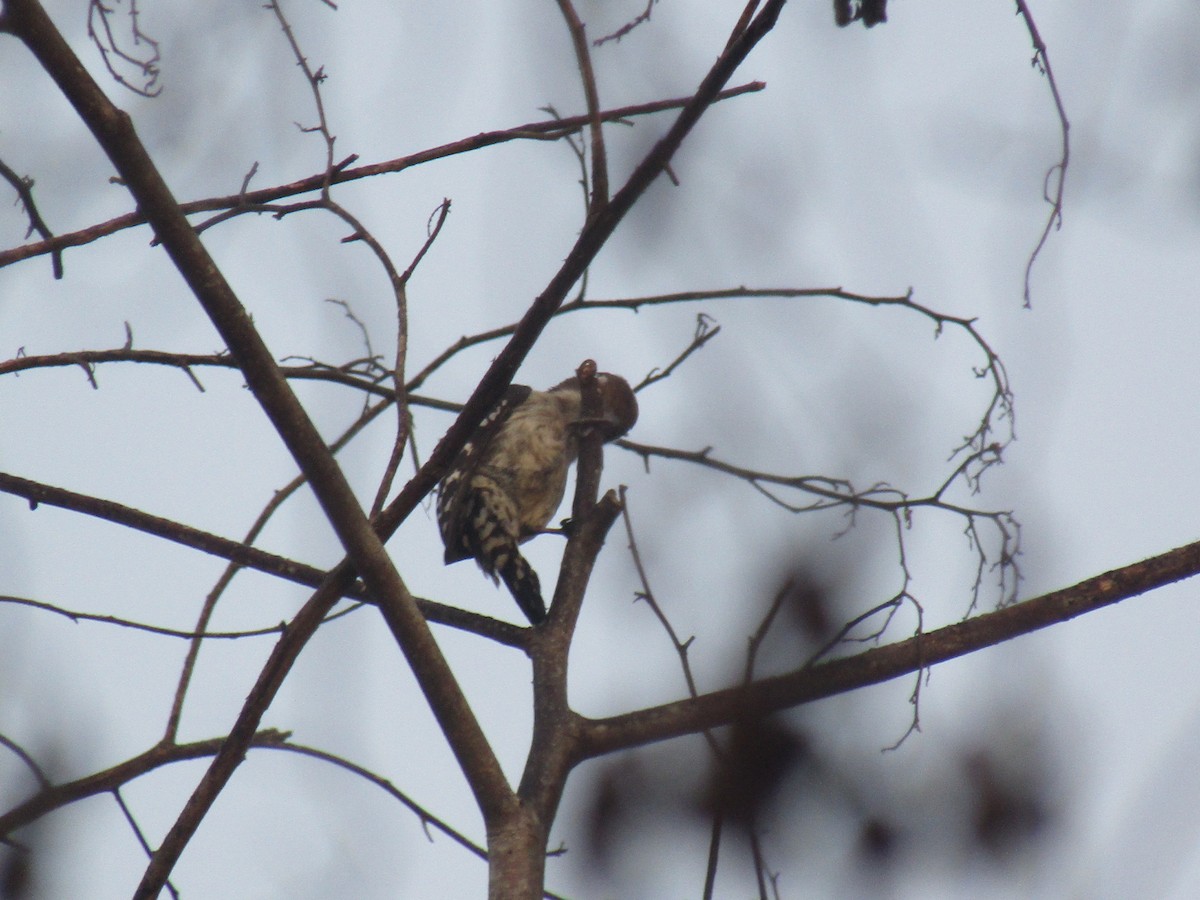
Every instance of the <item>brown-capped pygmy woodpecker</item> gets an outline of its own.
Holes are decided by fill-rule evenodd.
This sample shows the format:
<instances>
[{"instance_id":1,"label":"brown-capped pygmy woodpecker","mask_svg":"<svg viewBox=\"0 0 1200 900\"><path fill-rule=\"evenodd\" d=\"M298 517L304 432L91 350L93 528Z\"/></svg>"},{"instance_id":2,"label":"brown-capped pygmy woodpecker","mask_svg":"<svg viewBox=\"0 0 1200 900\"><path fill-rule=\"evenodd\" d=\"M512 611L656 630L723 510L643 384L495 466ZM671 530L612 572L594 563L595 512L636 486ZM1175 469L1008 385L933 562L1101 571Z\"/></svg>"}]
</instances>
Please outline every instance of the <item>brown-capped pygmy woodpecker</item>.
<instances>
[{"instance_id":1,"label":"brown-capped pygmy woodpecker","mask_svg":"<svg viewBox=\"0 0 1200 900\"><path fill-rule=\"evenodd\" d=\"M599 428L606 443L627 434L639 416L636 396L627 381L616 375L598 372L595 376L601 401L599 417L586 420L582 418L582 395L579 377L573 377L543 392L523 385L511 385L497 406L486 416L460 452L452 468L439 485L437 516L444 547L446 565L471 557L494 582L503 581L530 622L538 625L547 615L537 574L521 554L518 545L543 531L563 500L569 466L578 457L580 429L587 426Z\"/></svg>"}]
</instances>

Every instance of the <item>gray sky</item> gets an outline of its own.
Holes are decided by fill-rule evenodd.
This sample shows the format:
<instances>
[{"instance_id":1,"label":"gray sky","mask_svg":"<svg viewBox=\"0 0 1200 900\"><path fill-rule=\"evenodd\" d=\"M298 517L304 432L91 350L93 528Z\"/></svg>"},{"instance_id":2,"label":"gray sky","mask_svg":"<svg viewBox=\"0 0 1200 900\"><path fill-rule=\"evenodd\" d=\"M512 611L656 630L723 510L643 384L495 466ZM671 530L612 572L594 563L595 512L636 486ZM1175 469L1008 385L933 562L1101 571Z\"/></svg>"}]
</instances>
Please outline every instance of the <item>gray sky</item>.
<instances>
[{"instance_id":1,"label":"gray sky","mask_svg":"<svg viewBox=\"0 0 1200 900\"><path fill-rule=\"evenodd\" d=\"M1016 440L973 503L1015 511L1023 525L1022 594L1029 597L1196 539L1200 521L1194 500L1200 216L1200 8L1179 0L1123 6L1034 5L1072 126L1065 215L1033 270L1033 309L1022 308L1024 264L1046 220L1042 178L1061 153L1057 117L1013 4L894 4L884 27L834 29L828 4L793 4L732 83L763 79L768 88L713 108L674 161L679 187L657 182L598 259L588 286L593 299L721 287L830 287L913 299L940 312L970 318L1004 361L1016 395ZM874 889L893 897L1190 897L1200 893L1200 786L1192 772L1200 734L1194 585L1187 582L935 670L921 697L921 733L880 757L908 725L910 681L821 704L804 714L826 747L859 755L878 777L880 805L905 809L908 785L943 776L947 748L1035 733L1062 812L1048 840L1007 870L943 856L941 865L901 867ZM518 376L539 388L558 382L586 356L635 380L681 351L703 311L723 333L669 380L646 391L634 440L700 450L770 471L841 476L922 493L945 477L948 452L974 427L987 396L970 342L911 313L809 299L705 304L567 318L551 325ZM38 371L0 381L0 468L237 537L294 469L236 375L201 371L202 394L179 371L110 366L93 392L78 369ZM568 42L553 4L344 4L340 11L294 0L286 6L309 60L329 74L324 93L339 155L377 162L484 131L583 109ZM337 193L404 265L421 244L430 212L448 196L452 215L409 288L413 372L461 335L513 321L556 269L581 225L578 165L564 144L517 142L346 186ZM802 558L839 575L861 611L898 589L894 531L867 515L839 542L840 513L791 517L742 483L609 450L605 484L625 483L653 584L680 634L697 636L691 655L704 687L723 685L785 558ZM306 759L255 752L183 856L175 880L187 896L333 896L483 896L486 868L440 837L428 845L418 823L377 789ZM256 188L318 172L322 162L309 96L272 17L255 4L144 4L143 29L163 41L163 95L146 101L108 83L181 200L233 193L257 161ZM147 748L161 732L185 645L0 605L0 733L59 757L64 777L75 777ZM321 630L263 723L373 768L477 840L479 818L380 619L368 609ZM121 346L129 322L136 347L211 353L220 341L144 228L68 252L62 283L42 258L0 269L0 357ZM346 300L387 354L394 314L383 273L331 216L311 212L284 219L240 217L204 237L275 353L338 362L363 355L360 333L327 298ZM75 515L0 496L0 592L188 629L221 563ZM61 233L128 212L131 203L81 125L17 42L0 42L0 158L35 181L42 216ZM675 698L684 690L673 650L642 604L619 525L603 554L572 659L575 706L596 716ZM595 54L605 107L688 94L719 52L738 5L705 13L665 0L647 25ZM99 797L52 816L59 866L50 877L50 896L127 897L145 862L113 801ZM528 670L518 654L438 632L509 772L519 773L528 740ZM654 874L630 861L598 883L568 859L549 863L548 887L571 896L698 896L705 835L685 831L650 848ZM957 519L922 512L905 538L927 628L965 614L974 563ZM418 510L389 546L413 592L516 619L516 609L468 564L444 569L432 515ZM202 654L181 737L192 740L225 732L271 644L264 639L211 645ZM833 823L817 834L777 833L767 852L784 896L853 896L864 888L846 873L853 840ZM251 574L220 604L214 628L259 627L285 619L306 595ZM299 497L268 527L262 546L319 565L341 555L310 499ZM152 837L166 829L203 768L198 762L156 772L124 792ZM670 121L665 115L607 129L618 181ZM341 458L367 497L390 447L390 417ZM298 387L327 436L350 423L362 401L341 388ZM499 346L464 352L423 390L463 400ZM103 68L86 39L82 2L48 7L98 79ZM550 844L584 841L576 813L594 774L580 770ZM580 4L594 36L637 14L642 4ZM751 894L743 852L729 850L720 897ZM426 455L451 418L419 410L418 445ZM0 806L20 795L19 765L0 752ZM0 245L20 244L26 224L15 206L0 216ZM552 573L562 543L536 541L529 558ZM700 761L693 746L658 751Z\"/></svg>"}]
</instances>

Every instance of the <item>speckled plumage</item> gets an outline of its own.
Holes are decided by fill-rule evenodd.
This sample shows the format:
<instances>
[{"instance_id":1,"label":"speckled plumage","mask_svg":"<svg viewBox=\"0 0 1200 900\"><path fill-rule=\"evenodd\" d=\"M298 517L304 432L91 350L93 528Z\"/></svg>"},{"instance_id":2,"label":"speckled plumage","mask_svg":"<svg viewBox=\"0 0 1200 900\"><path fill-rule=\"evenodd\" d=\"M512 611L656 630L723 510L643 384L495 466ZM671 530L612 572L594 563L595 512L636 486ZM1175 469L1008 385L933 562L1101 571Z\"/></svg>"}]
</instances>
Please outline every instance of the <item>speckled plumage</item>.
<instances>
[{"instance_id":1,"label":"speckled plumage","mask_svg":"<svg viewBox=\"0 0 1200 900\"><path fill-rule=\"evenodd\" d=\"M513 384L495 409L484 419L439 487L437 513L447 564L472 557L494 582L502 579L531 623L543 621L546 612L538 578L517 547L545 529L563 500L569 466L578 457L578 435L582 403L578 380L574 377L544 392ZM637 402L627 382L618 376L600 372L601 416L594 424L602 430L606 441L625 435L637 420Z\"/></svg>"}]
</instances>

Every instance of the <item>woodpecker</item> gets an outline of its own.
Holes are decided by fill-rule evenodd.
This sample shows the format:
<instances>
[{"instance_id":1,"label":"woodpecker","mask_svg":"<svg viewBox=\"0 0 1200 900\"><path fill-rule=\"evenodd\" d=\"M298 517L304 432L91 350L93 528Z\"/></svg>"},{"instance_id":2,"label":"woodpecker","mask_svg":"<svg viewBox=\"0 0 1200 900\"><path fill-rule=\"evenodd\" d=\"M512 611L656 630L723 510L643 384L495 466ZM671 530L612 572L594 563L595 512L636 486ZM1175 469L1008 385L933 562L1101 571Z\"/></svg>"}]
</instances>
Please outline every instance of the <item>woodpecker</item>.
<instances>
[{"instance_id":1,"label":"woodpecker","mask_svg":"<svg viewBox=\"0 0 1200 900\"><path fill-rule=\"evenodd\" d=\"M521 554L518 545L543 532L564 498L568 468L578 457L580 429L598 427L606 443L627 434L638 418L636 396L627 381L616 375L601 372L595 375L601 398L599 417L583 420L580 380L575 376L543 392L523 385L511 385L504 396L479 425L438 488L437 517L445 549L444 560L447 565L471 557L497 585L502 579L530 623L537 625L547 616L537 574Z\"/></svg>"}]
</instances>

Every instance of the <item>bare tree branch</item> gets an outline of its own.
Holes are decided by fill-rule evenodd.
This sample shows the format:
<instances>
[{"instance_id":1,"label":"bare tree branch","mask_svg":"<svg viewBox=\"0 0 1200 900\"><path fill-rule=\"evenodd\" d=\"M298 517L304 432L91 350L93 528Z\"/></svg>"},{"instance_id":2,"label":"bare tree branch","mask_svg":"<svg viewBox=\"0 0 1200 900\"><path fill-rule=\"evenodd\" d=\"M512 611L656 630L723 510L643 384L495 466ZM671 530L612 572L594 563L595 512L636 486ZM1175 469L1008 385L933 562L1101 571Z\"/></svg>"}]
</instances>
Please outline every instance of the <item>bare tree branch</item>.
<instances>
[{"instance_id":1,"label":"bare tree branch","mask_svg":"<svg viewBox=\"0 0 1200 900\"><path fill-rule=\"evenodd\" d=\"M32 505L45 504L82 513L150 534L307 587L318 588L329 576L329 572L223 537L121 504L0 472L0 491L29 499ZM418 604L427 620L486 637L505 645L523 649L526 645L525 629L488 617L426 599L417 599ZM341 587L340 596L374 605L378 604L359 581L350 576ZM198 627L193 633L202 633L204 628Z\"/></svg>"},{"instance_id":2,"label":"bare tree branch","mask_svg":"<svg viewBox=\"0 0 1200 900\"><path fill-rule=\"evenodd\" d=\"M49 787L51 783L49 778L30 753L19 744L3 734L0 734L0 746L4 746L17 756L30 771L38 782L40 787L44 789ZM0 833L1 838L4 833Z\"/></svg>"},{"instance_id":3,"label":"bare tree branch","mask_svg":"<svg viewBox=\"0 0 1200 900\"><path fill-rule=\"evenodd\" d=\"M488 857L486 849L478 845L399 789L389 780L338 755L315 748L288 741L270 745L270 749L275 749L305 756L328 763L351 773L381 788L417 816L431 843L434 837L428 832L431 826L477 857L486 861Z\"/></svg>"},{"instance_id":4,"label":"bare tree branch","mask_svg":"<svg viewBox=\"0 0 1200 900\"><path fill-rule=\"evenodd\" d=\"M619 42L624 37L640 25L650 20L652 9L657 0L647 0L644 10L635 17L616 30L593 41L593 46L599 47L611 41Z\"/></svg>"},{"instance_id":5,"label":"bare tree branch","mask_svg":"<svg viewBox=\"0 0 1200 900\"><path fill-rule=\"evenodd\" d=\"M748 715L764 715L870 685L881 683L1082 615L1200 573L1200 541L1085 580L1074 585L902 641L741 686L609 718L582 722L581 751L588 758L732 723Z\"/></svg>"},{"instance_id":6,"label":"bare tree branch","mask_svg":"<svg viewBox=\"0 0 1200 900\"><path fill-rule=\"evenodd\" d=\"M0 160L0 176L7 180L16 192L29 220L29 226L25 237L35 232L47 241L53 241L54 236L40 214L33 197L32 190L34 183L32 178L22 177L2 160ZM52 270L55 279L63 279L63 269L61 248L52 250Z\"/></svg>"},{"instance_id":7,"label":"bare tree branch","mask_svg":"<svg viewBox=\"0 0 1200 900\"><path fill-rule=\"evenodd\" d=\"M508 129L484 132L446 144L387 161L351 168L347 167L353 158L335 167L330 183L335 184L401 171L415 166L515 140L557 140L588 125L591 119L587 114L528 123ZM266 205L280 199L321 190L328 179L324 172L287 184L251 191L241 190L236 194L182 203L179 208L187 215L220 210L233 214L266 209ZM0 252L0 268L22 260L89 243L116 232L148 223L146 216L139 212L132 212L86 228ZM627 106L605 111L600 114L601 121L610 122L681 108L690 101L690 96ZM715 102L766 89L765 83L755 81L719 92Z\"/></svg>"},{"instance_id":8,"label":"bare tree branch","mask_svg":"<svg viewBox=\"0 0 1200 900\"><path fill-rule=\"evenodd\" d=\"M87 29L88 36L99 51L107 69L114 80L132 92L145 97L156 97L163 89L157 82L161 73L159 66L161 58L159 43L140 29L137 0L129 0L128 20L129 40L136 46L143 46L147 50L139 56L122 48L122 38L118 38L113 29L111 18L115 11L114 7L106 4L105 0L89 0L88 8ZM118 71L114 58L138 71L143 81L142 85L133 84ZM116 0L116 6L120 5L123 0Z\"/></svg>"},{"instance_id":9,"label":"bare tree branch","mask_svg":"<svg viewBox=\"0 0 1200 900\"><path fill-rule=\"evenodd\" d=\"M116 616L71 610L58 605L23 597L0 595L0 604L9 604L37 609L67 618L74 622L85 621L111 625L168 637L193 640L198 638L215 639L237 639L278 634L284 629L282 624L262 628L233 631L219 631L183 630L154 625ZM338 618L353 610L352 608L327 617L326 622Z\"/></svg>"},{"instance_id":10,"label":"bare tree branch","mask_svg":"<svg viewBox=\"0 0 1200 900\"><path fill-rule=\"evenodd\" d=\"M585 27L570 0L556 0L570 33L583 88L588 112L592 166L592 194L589 206L589 216L608 203L609 187L607 156L603 134L598 89L585 32Z\"/></svg>"},{"instance_id":11,"label":"bare tree branch","mask_svg":"<svg viewBox=\"0 0 1200 900\"><path fill-rule=\"evenodd\" d=\"M705 111L719 99L763 87L723 88L760 39L772 30L784 0L748 0L723 52L690 98L602 112L584 26L570 0L558 0L575 49L586 100L586 115L477 136L374 166L351 167L358 157L334 158L335 140L322 98L323 68L310 66L277 0L269 2L313 94L318 124L301 128L324 139L324 171L292 184L250 192L251 168L237 195L178 206L133 131L128 115L109 104L34 0L4 0L0 23L36 55L94 133L133 195L139 213L0 254L0 266L148 222L233 353L171 354L133 350L131 333L121 349L29 357L0 362L0 374L67 365L80 367L94 388L98 363L132 361L177 366L203 391L194 371L203 366L238 368L302 470L287 490L310 484L346 550L346 558L327 572L248 546L286 495L267 505L245 541L232 541L127 507L0 473L0 490L127 525L231 560L189 633L108 617L87 617L192 639L161 745L133 759L148 771L189 751L214 758L160 847L152 853L119 790L134 773L119 766L75 782L75 794L42 778L42 794L57 804L111 790L151 859L135 896L149 900L166 884L175 862L250 748L263 745L319 758L371 781L475 854L486 853L397 790L387 779L331 753L288 744L286 735L261 729L262 720L299 654L344 595L375 603L403 651L481 810L491 852L492 897L529 897L543 880L547 838L571 770L585 758L702 731L721 755L708 729L916 671L919 677L933 663L1051 624L1200 570L1200 543L1175 551L1187 560L1156 558L983 617L906 640L851 657L831 658L871 627L878 640L903 604L913 602L903 531L922 506L962 516L967 540L979 550L975 596L987 572L998 569L1002 592L1018 581L1019 530L1011 514L952 502L952 488L974 489L1013 438L1012 395L1004 365L969 319L945 315L904 297L866 297L834 288L701 291L617 300L587 301L587 270L627 213L661 174ZM839 478L763 472L714 459L710 448L691 452L622 441L635 454L684 461L742 479L773 502L791 511L841 509L850 528L860 508L884 512L896 526L903 585L892 598L852 620L802 667L785 675L753 681L758 648L784 602L781 591L749 643L743 686L699 695L690 671L686 648L655 603L626 518L644 595L679 653L691 698L621 716L588 721L569 707L567 687L569 649L594 562L622 505L612 491L600 497L601 435L583 430L572 524L550 616L541 629L518 628L414 598L382 546L428 495L506 387L552 317L584 309L628 309L683 302L819 296L908 309L931 320L936 335L947 325L964 331L984 356L974 373L993 388L987 409L944 464L941 483L918 497L881 482L862 490ZM567 139L579 151L591 192L584 226L561 266L518 322L462 338L408 379L407 282L446 220L448 200L408 269L400 273L383 244L333 196L332 186L507 141ZM395 354L390 366L367 345L365 358L342 365L277 365L227 282L196 237L200 230L241 214L270 212L278 216L321 208L348 223L350 241L365 243L390 279L397 312ZM290 623L277 630L278 639L225 738L193 745L176 745L181 710L202 638L248 635L207 631L216 601L241 566L252 566L316 588ZM433 638L426 620L446 622L522 649L532 658L535 710L533 742L519 786L514 792ZM289 379L323 380L361 391L364 412L357 425L396 402L396 437L369 514L365 514L336 461L293 393ZM679 114L622 185L610 186L603 126L622 117L670 108ZM468 346L508 338L464 404L410 394L436 370ZM412 434L409 403L457 412L454 422L390 504L386 502ZM690 343L663 371L651 370L638 389L666 378L719 331L702 312ZM755 833L750 834L761 896L776 885ZM578 371L584 391L583 423L595 414L594 362ZM1052 218L1029 261L1030 268L1060 214L1067 128L1064 114L1064 152ZM712 890L724 816L718 809L712 825L708 895ZM1035 66L1045 53L1022 1L1017 1L1035 41ZM612 36L616 40L649 16L654 0L648 0L644 13ZM75 614L50 604L0 597L68 616ZM91 0L91 10L107 30L109 8ZM590 135L591 173L579 134L586 125ZM193 227L185 216L217 210L207 222ZM282 198L316 191L320 197L279 204ZM152 90L158 68L145 69ZM132 0L133 35L140 35Z\"/></svg>"},{"instance_id":12,"label":"bare tree branch","mask_svg":"<svg viewBox=\"0 0 1200 900\"><path fill-rule=\"evenodd\" d=\"M132 811L124 800L119 787L115 787L112 792L114 798L143 851L148 859L152 857L153 850L146 838L142 828L137 821ZM172 897L178 899L180 894L169 879L165 883L165 887Z\"/></svg>"},{"instance_id":13,"label":"bare tree branch","mask_svg":"<svg viewBox=\"0 0 1200 900\"><path fill-rule=\"evenodd\" d=\"M445 198L434 213L436 220L430 229L425 241L404 273L393 279L393 291L397 312L397 333L395 359L392 369L392 380L397 406L397 428L391 454L371 508L371 513L374 517L381 511L392 486L405 445L410 435L410 417L408 390L405 384L405 374L407 363L408 336L407 285L417 267L441 232L450 210L450 200Z\"/></svg>"},{"instance_id":14,"label":"bare tree branch","mask_svg":"<svg viewBox=\"0 0 1200 900\"><path fill-rule=\"evenodd\" d=\"M721 327L714 324L712 318L703 313L698 313L696 319L696 326L691 340L685 349L670 363L663 370L653 369L633 388L636 392L657 382L667 378L694 353L699 350L720 333Z\"/></svg>"},{"instance_id":15,"label":"bare tree branch","mask_svg":"<svg viewBox=\"0 0 1200 900\"><path fill-rule=\"evenodd\" d=\"M385 615L487 819L511 800L504 774L425 621L328 448L282 376L244 308L191 227L135 133L127 115L116 109L86 72L36 0L9 0L5 7L13 31L36 56L94 134L135 197L166 251L238 360L250 388L306 476L330 522L367 584L386 607ZM148 867L137 895L148 898L157 895L196 824L176 823ZM331 589L306 620L315 628L341 591ZM240 754L229 759L235 766Z\"/></svg>"},{"instance_id":16,"label":"bare tree branch","mask_svg":"<svg viewBox=\"0 0 1200 900\"><path fill-rule=\"evenodd\" d=\"M1046 172L1043 188L1043 195L1051 210L1043 230L1027 262L1024 280L1024 304L1026 308L1031 307L1031 283L1032 269L1052 230L1061 228L1062 222L1064 189L1070 154L1069 135L1070 125L1048 55L1047 48L1037 28L1026 0L1016 0L1017 12L1024 20L1034 47L1034 55L1030 63L1045 76L1050 89L1060 124L1062 143L1061 158Z\"/></svg>"},{"instance_id":17,"label":"bare tree branch","mask_svg":"<svg viewBox=\"0 0 1200 900\"><path fill-rule=\"evenodd\" d=\"M44 789L0 816L0 836L6 836L53 810L85 798L109 792L153 770L172 763L212 756L225 744L225 738L216 738L185 744L159 744L110 768L81 778ZM266 729L252 735L248 746L261 747L276 745L288 740L289 734L274 729Z\"/></svg>"}]
</instances>

